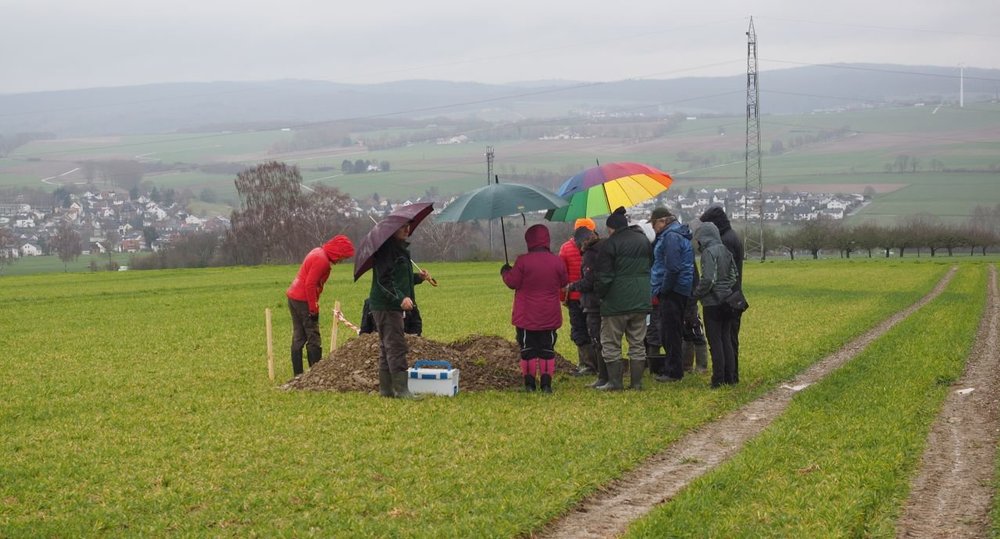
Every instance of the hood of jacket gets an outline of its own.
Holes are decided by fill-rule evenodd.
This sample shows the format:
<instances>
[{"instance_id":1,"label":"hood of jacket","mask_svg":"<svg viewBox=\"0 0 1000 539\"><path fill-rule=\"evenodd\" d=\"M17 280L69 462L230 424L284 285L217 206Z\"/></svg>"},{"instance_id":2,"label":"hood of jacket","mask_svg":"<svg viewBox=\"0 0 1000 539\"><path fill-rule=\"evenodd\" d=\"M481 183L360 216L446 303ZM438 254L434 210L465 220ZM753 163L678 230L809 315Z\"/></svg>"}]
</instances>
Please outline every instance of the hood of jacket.
<instances>
[{"instance_id":1,"label":"hood of jacket","mask_svg":"<svg viewBox=\"0 0 1000 539\"><path fill-rule=\"evenodd\" d=\"M698 220L705 222L712 222L717 228L720 235L731 229L731 224L722 207L720 206L712 206L705 211Z\"/></svg>"},{"instance_id":2,"label":"hood of jacket","mask_svg":"<svg viewBox=\"0 0 1000 539\"><path fill-rule=\"evenodd\" d=\"M694 238L699 244L702 251L714 245L722 245L721 236L719 230L715 224L709 221L710 222L704 222L697 230L694 236Z\"/></svg>"},{"instance_id":3,"label":"hood of jacket","mask_svg":"<svg viewBox=\"0 0 1000 539\"><path fill-rule=\"evenodd\" d=\"M664 232L670 231L671 232L675 232L679 234L685 238L691 240L693 236L689 226L686 224L682 224L677 221L673 221L668 227L664 229ZM721 239L721 233L720 236Z\"/></svg>"},{"instance_id":4,"label":"hood of jacket","mask_svg":"<svg viewBox=\"0 0 1000 539\"><path fill-rule=\"evenodd\" d=\"M337 235L323 245L323 250L331 262L336 262L353 256L355 252L354 245L348 237L343 235Z\"/></svg>"},{"instance_id":5,"label":"hood of jacket","mask_svg":"<svg viewBox=\"0 0 1000 539\"><path fill-rule=\"evenodd\" d=\"M546 226L541 224L536 224L527 229L524 236L528 251L533 251L541 249L550 250L550 235Z\"/></svg>"}]
</instances>

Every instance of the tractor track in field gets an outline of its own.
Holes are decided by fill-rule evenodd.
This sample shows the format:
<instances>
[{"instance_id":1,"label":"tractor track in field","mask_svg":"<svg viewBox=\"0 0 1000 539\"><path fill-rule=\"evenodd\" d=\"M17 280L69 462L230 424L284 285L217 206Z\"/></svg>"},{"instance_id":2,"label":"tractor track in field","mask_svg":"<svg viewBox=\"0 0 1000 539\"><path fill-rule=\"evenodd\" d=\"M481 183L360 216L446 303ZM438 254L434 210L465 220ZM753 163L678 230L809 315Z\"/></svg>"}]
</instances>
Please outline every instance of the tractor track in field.
<instances>
[{"instance_id":1,"label":"tractor track in field","mask_svg":"<svg viewBox=\"0 0 1000 539\"><path fill-rule=\"evenodd\" d=\"M657 506L668 501L694 480L727 460L740 450L744 444L764 430L771 422L782 414L797 391L820 380L858 355L870 344L943 292L957 271L953 266L929 293L912 305L896 313L833 353L814 364L788 382L721 418L697 428L620 478L612 482L536 532L531 537L574 539L616 537L625 532L629 524L641 517Z\"/></svg>"},{"instance_id":2,"label":"tractor track in field","mask_svg":"<svg viewBox=\"0 0 1000 539\"><path fill-rule=\"evenodd\" d=\"M897 526L897 537L986 537L990 535L990 513L994 495L994 477L996 450L1000 425L1000 305L997 287L997 270L991 265L987 303L970 357L962 377L951 386L951 391L929 434L919 473L911 483L910 497Z\"/></svg>"}]
</instances>

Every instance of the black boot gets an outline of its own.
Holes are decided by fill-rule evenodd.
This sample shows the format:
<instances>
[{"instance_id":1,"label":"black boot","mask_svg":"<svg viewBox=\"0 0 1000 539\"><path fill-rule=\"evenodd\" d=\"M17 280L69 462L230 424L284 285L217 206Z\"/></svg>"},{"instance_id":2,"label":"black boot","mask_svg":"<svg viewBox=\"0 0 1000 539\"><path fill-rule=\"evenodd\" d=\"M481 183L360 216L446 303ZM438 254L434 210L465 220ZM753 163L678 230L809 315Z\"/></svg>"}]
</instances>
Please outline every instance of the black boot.
<instances>
[{"instance_id":1,"label":"black boot","mask_svg":"<svg viewBox=\"0 0 1000 539\"><path fill-rule=\"evenodd\" d=\"M653 346L648 344L645 346L646 352L646 356L651 374L655 375L662 374L664 367L665 355L661 353L659 346Z\"/></svg>"},{"instance_id":2,"label":"black boot","mask_svg":"<svg viewBox=\"0 0 1000 539\"><path fill-rule=\"evenodd\" d=\"M581 346L578 346L578 352L579 362L578 369L571 374L574 376L588 376L596 373L593 363L592 354L592 346L589 344Z\"/></svg>"},{"instance_id":3,"label":"black boot","mask_svg":"<svg viewBox=\"0 0 1000 539\"><path fill-rule=\"evenodd\" d=\"M534 392L536 389L536 380L535 376L527 373L524 377L525 391L528 392Z\"/></svg>"},{"instance_id":4,"label":"black boot","mask_svg":"<svg viewBox=\"0 0 1000 539\"><path fill-rule=\"evenodd\" d=\"M542 374L540 378L540 388L543 393L552 393L552 376L548 374Z\"/></svg>"},{"instance_id":5,"label":"black boot","mask_svg":"<svg viewBox=\"0 0 1000 539\"><path fill-rule=\"evenodd\" d=\"M414 397L412 393L408 389L408 372L405 370L391 374L392 388L396 398L410 399Z\"/></svg>"},{"instance_id":6,"label":"black boot","mask_svg":"<svg viewBox=\"0 0 1000 539\"><path fill-rule=\"evenodd\" d=\"M642 390L642 380L645 369L645 361L638 360L630 360L630 378L631 384L630 388L634 390Z\"/></svg>"},{"instance_id":7,"label":"black boot","mask_svg":"<svg viewBox=\"0 0 1000 539\"><path fill-rule=\"evenodd\" d=\"M291 359L293 371L293 376L298 376L304 372L303 365L303 353L301 349L297 350L291 350Z\"/></svg>"},{"instance_id":8,"label":"black boot","mask_svg":"<svg viewBox=\"0 0 1000 539\"><path fill-rule=\"evenodd\" d=\"M595 352L597 364L598 378L590 387L596 388L608 383L608 373L607 366L603 359L603 357L599 350Z\"/></svg>"},{"instance_id":9,"label":"black boot","mask_svg":"<svg viewBox=\"0 0 1000 539\"><path fill-rule=\"evenodd\" d=\"M321 347L315 346L307 346L307 355L308 363L311 368L322 359L322 351Z\"/></svg>"},{"instance_id":10,"label":"black boot","mask_svg":"<svg viewBox=\"0 0 1000 539\"><path fill-rule=\"evenodd\" d=\"M380 396L384 397L393 398L395 395L393 388L393 382L391 374L389 370L379 369L379 388Z\"/></svg>"},{"instance_id":11,"label":"black boot","mask_svg":"<svg viewBox=\"0 0 1000 539\"><path fill-rule=\"evenodd\" d=\"M595 389L602 391L621 391L623 388L623 361L618 360L610 362L606 362L606 364L608 375L608 382L601 386L599 386Z\"/></svg>"}]
</instances>

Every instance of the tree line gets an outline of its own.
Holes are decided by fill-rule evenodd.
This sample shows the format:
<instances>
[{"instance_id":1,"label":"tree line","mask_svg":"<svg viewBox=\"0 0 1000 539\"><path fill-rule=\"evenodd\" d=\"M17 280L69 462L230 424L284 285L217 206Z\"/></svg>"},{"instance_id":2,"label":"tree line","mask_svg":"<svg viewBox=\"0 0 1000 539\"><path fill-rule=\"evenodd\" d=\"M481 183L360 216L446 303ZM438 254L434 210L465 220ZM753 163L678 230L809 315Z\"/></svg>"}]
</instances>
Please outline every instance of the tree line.
<instances>
[{"instance_id":1,"label":"tree line","mask_svg":"<svg viewBox=\"0 0 1000 539\"><path fill-rule=\"evenodd\" d=\"M380 215L356 215L352 198L335 188L317 186L308 192L302 189L302 178L298 167L272 161L240 172L235 181L241 207L231 213L231 226L223 237L210 233L192 234L171 242L155 254L136 255L129 263L135 269L298 263L307 252L337 234L345 234L357 243L371 228L373 219L382 219ZM1000 203L993 207L979 206L967 224L947 223L932 215L920 214L904 218L894 225L867 223L848 225L839 220L821 219L806 222L797 227L767 228L764 235L765 255L811 256L816 259L824 252L838 253L841 257L862 256L893 256L954 254L967 249L970 254L983 254L1000 245ZM501 251L499 224L486 222L434 223L432 217L420 225L420 239L412 247L414 259L430 261L493 260ZM522 233L529 223L519 218L504 219L508 252L516 253L524 250ZM571 224L547 222L555 244L572 235ZM741 223L733 224L740 231Z\"/></svg>"},{"instance_id":2,"label":"tree line","mask_svg":"<svg viewBox=\"0 0 1000 539\"><path fill-rule=\"evenodd\" d=\"M785 253L793 260L798 252L818 259L822 251L834 252L845 258L858 254L869 257L879 256L888 257L892 256L905 257L908 253L919 257L925 252L932 257L945 253L949 256L968 250L969 255L982 254L1000 245L1000 203L993 207L977 206L968 222L964 224L945 222L939 218L928 214L918 214L901 219L895 225L881 225L871 222L849 225L841 221L822 218L806 222L800 226L781 231L773 228L765 228L763 242L768 251Z\"/></svg>"}]
</instances>

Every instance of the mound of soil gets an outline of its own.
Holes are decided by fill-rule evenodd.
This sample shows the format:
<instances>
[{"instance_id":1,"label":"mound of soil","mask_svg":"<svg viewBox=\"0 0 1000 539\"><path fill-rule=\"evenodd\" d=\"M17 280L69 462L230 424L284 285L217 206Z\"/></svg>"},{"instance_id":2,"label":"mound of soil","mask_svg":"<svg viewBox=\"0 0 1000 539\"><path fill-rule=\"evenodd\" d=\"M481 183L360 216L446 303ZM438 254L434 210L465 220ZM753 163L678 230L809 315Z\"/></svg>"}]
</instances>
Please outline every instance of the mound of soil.
<instances>
[{"instance_id":1,"label":"mound of soil","mask_svg":"<svg viewBox=\"0 0 1000 539\"><path fill-rule=\"evenodd\" d=\"M520 352L517 344L497 336L472 336L447 344L413 335L406 335L409 352L407 359L411 366L418 360L448 360L454 368L460 369L459 388L461 392L522 387L523 383L519 365ZM292 389L345 392L350 391L378 392L379 339L377 334L363 334L349 341L301 375L283 385L283 389ZM556 373L569 373L577 367L556 353Z\"/></svg>"}]
</instances>

